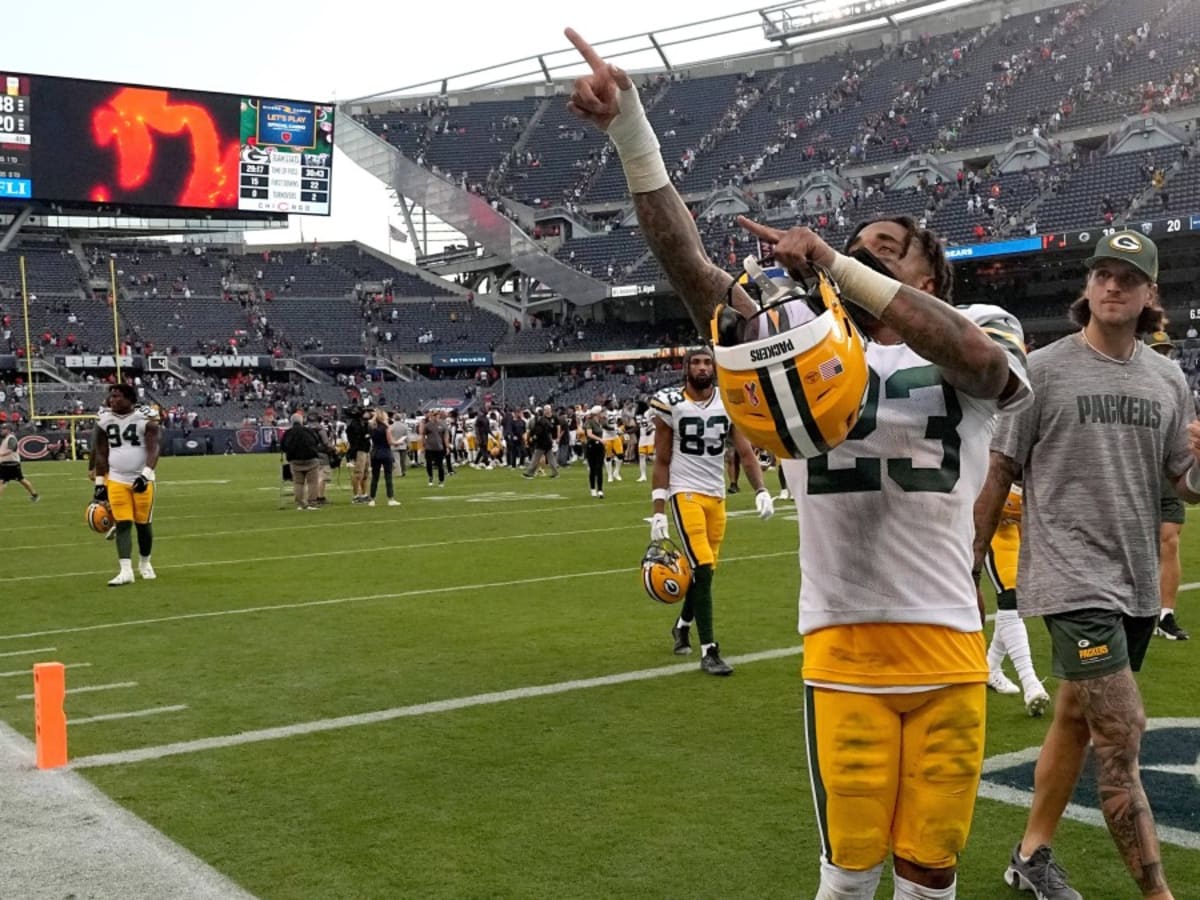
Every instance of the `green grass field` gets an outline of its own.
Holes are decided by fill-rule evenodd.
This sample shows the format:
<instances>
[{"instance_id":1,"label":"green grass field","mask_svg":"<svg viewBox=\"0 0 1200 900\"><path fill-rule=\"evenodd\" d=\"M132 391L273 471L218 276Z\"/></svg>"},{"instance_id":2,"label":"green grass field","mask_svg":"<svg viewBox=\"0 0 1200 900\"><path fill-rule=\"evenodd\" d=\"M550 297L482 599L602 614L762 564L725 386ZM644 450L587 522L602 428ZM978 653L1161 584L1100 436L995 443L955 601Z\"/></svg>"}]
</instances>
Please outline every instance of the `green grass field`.
<instances>
[{"instance_id":1,"label":"green grass field","mask_svg":"<svg viewBox=\"0 0 1200 900\"><path fill-rule=\"evenodd\" d=\"M103 791L255 894L272 898L797 898L815 893L818 851L801 731L800 639L796 633L796 525L788 503L770 523L754 518L750 493L730 497L731 521L715 583L717 637L737 673L730 679L712 679L670 653L673 612L643 594L636 569L647 540L648 491L629 467L604 501L591 500L579 465L555 480L464 469L440 491L415 474L397 482L401 508L350 506L346 488L331 491L331 507L307 514L279 508L275 456L163 460L155 521L157 581L113 590L104 583L116 572L115 547L87 530L83 514L91 493L82 462L26 466L44 499L33 507L15 484L0 499L6 582L0 668L16 672L45 657L68 663L68 688L126 684L67 697L71 720L181 706L139 717L78 723L70 728L70 755ZM960 898L1018 897L1000 876L1025 820L1024 807L982 798L960 872ZM1200 729L1185 721L1154 757L1165 774L1151 784L1155 806L1169 807L1183 843L1200 848L1199 763ZM1129 898L1136 894L1103 827L1068 820L1056 847L1076 886L1088 898ZM1187 717L1197 710L1197 645L1156 640L1141 682L1151 717ZM1037 747L1046 725L1026 717L1019 698L990 695L989 756ZM31 681L19 675L0 679L0 718L32 738ZM1200 850L1166 844L1165 864L1178 898L1200 898ZM1184 530L1184 582L1200 573L1200 534ZM1030 626L1039 671L1050 668L1044 629ZM1181 622L1200 627L1194 593L1181 594ZM120 754L150 747L145 759Z\"/></svg>"}]
</instances>

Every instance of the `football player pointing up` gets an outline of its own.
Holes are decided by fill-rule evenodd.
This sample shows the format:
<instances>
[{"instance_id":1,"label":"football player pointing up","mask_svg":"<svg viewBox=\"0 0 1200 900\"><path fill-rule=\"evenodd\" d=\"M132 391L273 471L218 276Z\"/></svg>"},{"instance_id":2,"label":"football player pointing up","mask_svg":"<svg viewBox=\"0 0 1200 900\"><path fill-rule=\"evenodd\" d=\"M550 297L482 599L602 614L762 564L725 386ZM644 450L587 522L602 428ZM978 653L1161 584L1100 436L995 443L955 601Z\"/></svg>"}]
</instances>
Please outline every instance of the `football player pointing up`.
<instances>
[{"instance_id":1,"label":"football player pointing up","mask_svg":"<svg viewBox=\"0 0 1200 900\"><path fill-rule=\"evenodd\" d=\"M651 527L651 541L661 541L670 537L666 509L669 504L684 551L691 566L692 577L679 618L672 630L675 654L683 655L691 653L690 628L695 621L702 649L701 670L714 675L730 675L734 669L720 657L713 629L712 580L726 526L724 452L726 436L732 431L734 447L741 456L749 481L756 491L756 508L764 520L774 514L773 502L763 483L761 468L749 441L732 428L716 386L713 351L704 348L691 351L686 357L684 390L666 389L656 394L649 405L656 418Z\"/></svg>"},{"instance_id":2,"label":"football player pointing up","mask_svg":"<svg viewBox=\"0 0 1200 900\"><path fill-rule=\"evenodd\" d=\"M156 467L159 456L159 427L157 414L147 406L135 406L137 398L136 389L129 384L115 384L110 388L106 407L99 415L94 437L95 501L109 501L116 526L116 541L120 570L107 584L113 587L133 583L132 550L132 531L136 528L140 558L138 572L145 581L157 577L151 564L152 536L152 516L155 492Z\"/></svg>"},{"instance_id":3,"label":"football player pointing up","mask_svg":"<svg viewBox=\"0 0 1200 900\"><path fill-rule=\"evenodd\" d=\"M872 899L889 851L894 861L895 898L945 900L955 896L957 856L966 842L982 767L988 668L972 572L973 506L987 472L988 448L996 411L1031 402L1020 325L996 307L952 308L950 269L937 239L907 218L869 224L854 235L843 256L806 228L778 231L742 219L742 225L775 249L776 262L799 273L820 265L833 276L871 340L864 354L869 377L857 382L856 423L840 445L824 440L837 423L813 419L823 397L822 379L862 370L863 351L845 366L836 357L798 373L794 355L744 354L758 365L756 400L727 406L735 428L750 406L777 415L776 430L802 452L786 464L789 489L798 498L802 576L800 626L805 636L806 745L822 847L818 900ZM580 36L566 32L592 70L575 82L569 109L607 133L618 152L646 241L698 325L704 330L725 303L750 316L760 311L732 277L710 261L693 219L672 185L636 89L625 73L603 61ZM843 325L801 325L782 347L799 346L821 328L844 337ZM868 544L871 553L847 553Z\"/></svg>"}]
</instances>

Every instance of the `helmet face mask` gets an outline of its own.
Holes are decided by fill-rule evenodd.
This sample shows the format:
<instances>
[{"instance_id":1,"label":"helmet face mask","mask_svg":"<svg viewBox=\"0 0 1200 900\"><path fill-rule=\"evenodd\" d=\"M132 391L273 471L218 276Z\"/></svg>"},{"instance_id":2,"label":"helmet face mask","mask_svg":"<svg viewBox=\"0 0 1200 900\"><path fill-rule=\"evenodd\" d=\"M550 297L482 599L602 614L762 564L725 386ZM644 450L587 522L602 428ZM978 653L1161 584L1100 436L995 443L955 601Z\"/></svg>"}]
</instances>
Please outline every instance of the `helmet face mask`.
<instances>
[{"instance_id":1,"label":"helmet face mask","mask_svg":"<svg viewBox=\"0 0 1200 900\"><path fill-rule=\"evenodd\" d=\"M813 289L798 284L782 269L763 271L752 257L746 260L746 274L740 282L760 308L748 317L724 305L718 306L711 324L718 381L726 411L735 426L754 444L784 458L809 458L822 455L842 442L853 428L866 401L869 379L863 334L842 303L836 284L827 271L818 268Z\"/></svg>"},{"instance_id":2,"label":"helmet face mask","mask_svg":"<svg viewBox=\"0 0 1200 900\"><path fill-rule=\"evenodd\" d=\"M651 599L664 604L675 604L684 599L691 584L692 576L691 567L686 557L676 545L669 540L652 542L647 549L641 564L643 585Z\"/></svg>"}]
</instances>

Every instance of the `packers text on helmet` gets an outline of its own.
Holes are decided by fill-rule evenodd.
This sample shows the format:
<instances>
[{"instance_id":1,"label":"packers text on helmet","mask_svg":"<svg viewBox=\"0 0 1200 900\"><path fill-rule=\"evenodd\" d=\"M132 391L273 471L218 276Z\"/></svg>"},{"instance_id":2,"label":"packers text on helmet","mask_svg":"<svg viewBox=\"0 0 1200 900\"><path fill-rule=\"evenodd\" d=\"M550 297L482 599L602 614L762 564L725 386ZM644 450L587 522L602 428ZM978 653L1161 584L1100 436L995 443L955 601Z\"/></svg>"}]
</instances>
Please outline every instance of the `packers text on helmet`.
<instances>
[{"instance_id":1,"label":"packers text on helmet","mask_svg":"<svg viewBox=\"0 0 1200 900\"><path fill-rule=\"evenodd\" d=\"M644 556L641 564L643 584L649 596L656 601L667 604L678 603L684 599L691 584L692 578L691 567L685 555L669 540L651 542Z\"/></svg>"},{"instance_id":2,"label":"packers text on helmet","mask_svg":"<svg viewBox=\"0 0 1200 900\"><path fill-rule=\"evenodd\" d=\"M711 322L717 380L726 411L734 425L754 444L784 458L809 458L821 455L840 444L854 427L866 400L869 380L864 337L844 307L834 280L823 268L817 271L815 288L807 292L780 269L763 271L752 256L745 261L746 274L741 283L760 309L748 318L730 306L718 305Z\"/></svg>"}]
</instances>

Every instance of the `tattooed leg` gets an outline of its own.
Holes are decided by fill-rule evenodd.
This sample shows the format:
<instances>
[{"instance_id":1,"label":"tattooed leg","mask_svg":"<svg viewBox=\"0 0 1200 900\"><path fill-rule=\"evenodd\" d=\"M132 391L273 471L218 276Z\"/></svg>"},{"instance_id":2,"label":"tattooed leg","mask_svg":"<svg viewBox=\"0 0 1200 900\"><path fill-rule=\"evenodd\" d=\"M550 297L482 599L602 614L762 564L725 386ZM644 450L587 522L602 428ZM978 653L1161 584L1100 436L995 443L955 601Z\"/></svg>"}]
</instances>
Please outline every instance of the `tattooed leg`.
<instances>
[{"instance_id":1,"label":"tattooed leg","mask_svg":"<svg viewBox=\"0 0 1200 900\"><path fill-rule=\"evenodd\" d=\"M1127 668L1114 674L1074 683L1079 702L1090 727L1097 768L1100 803L1110 832L1127 868L1145 896L1170 897L1165 875L1152 810L1140 779L1139 768L1140 745L1146 722L1143 702L1131 671Z\"/></svg>"}]
</instances>

